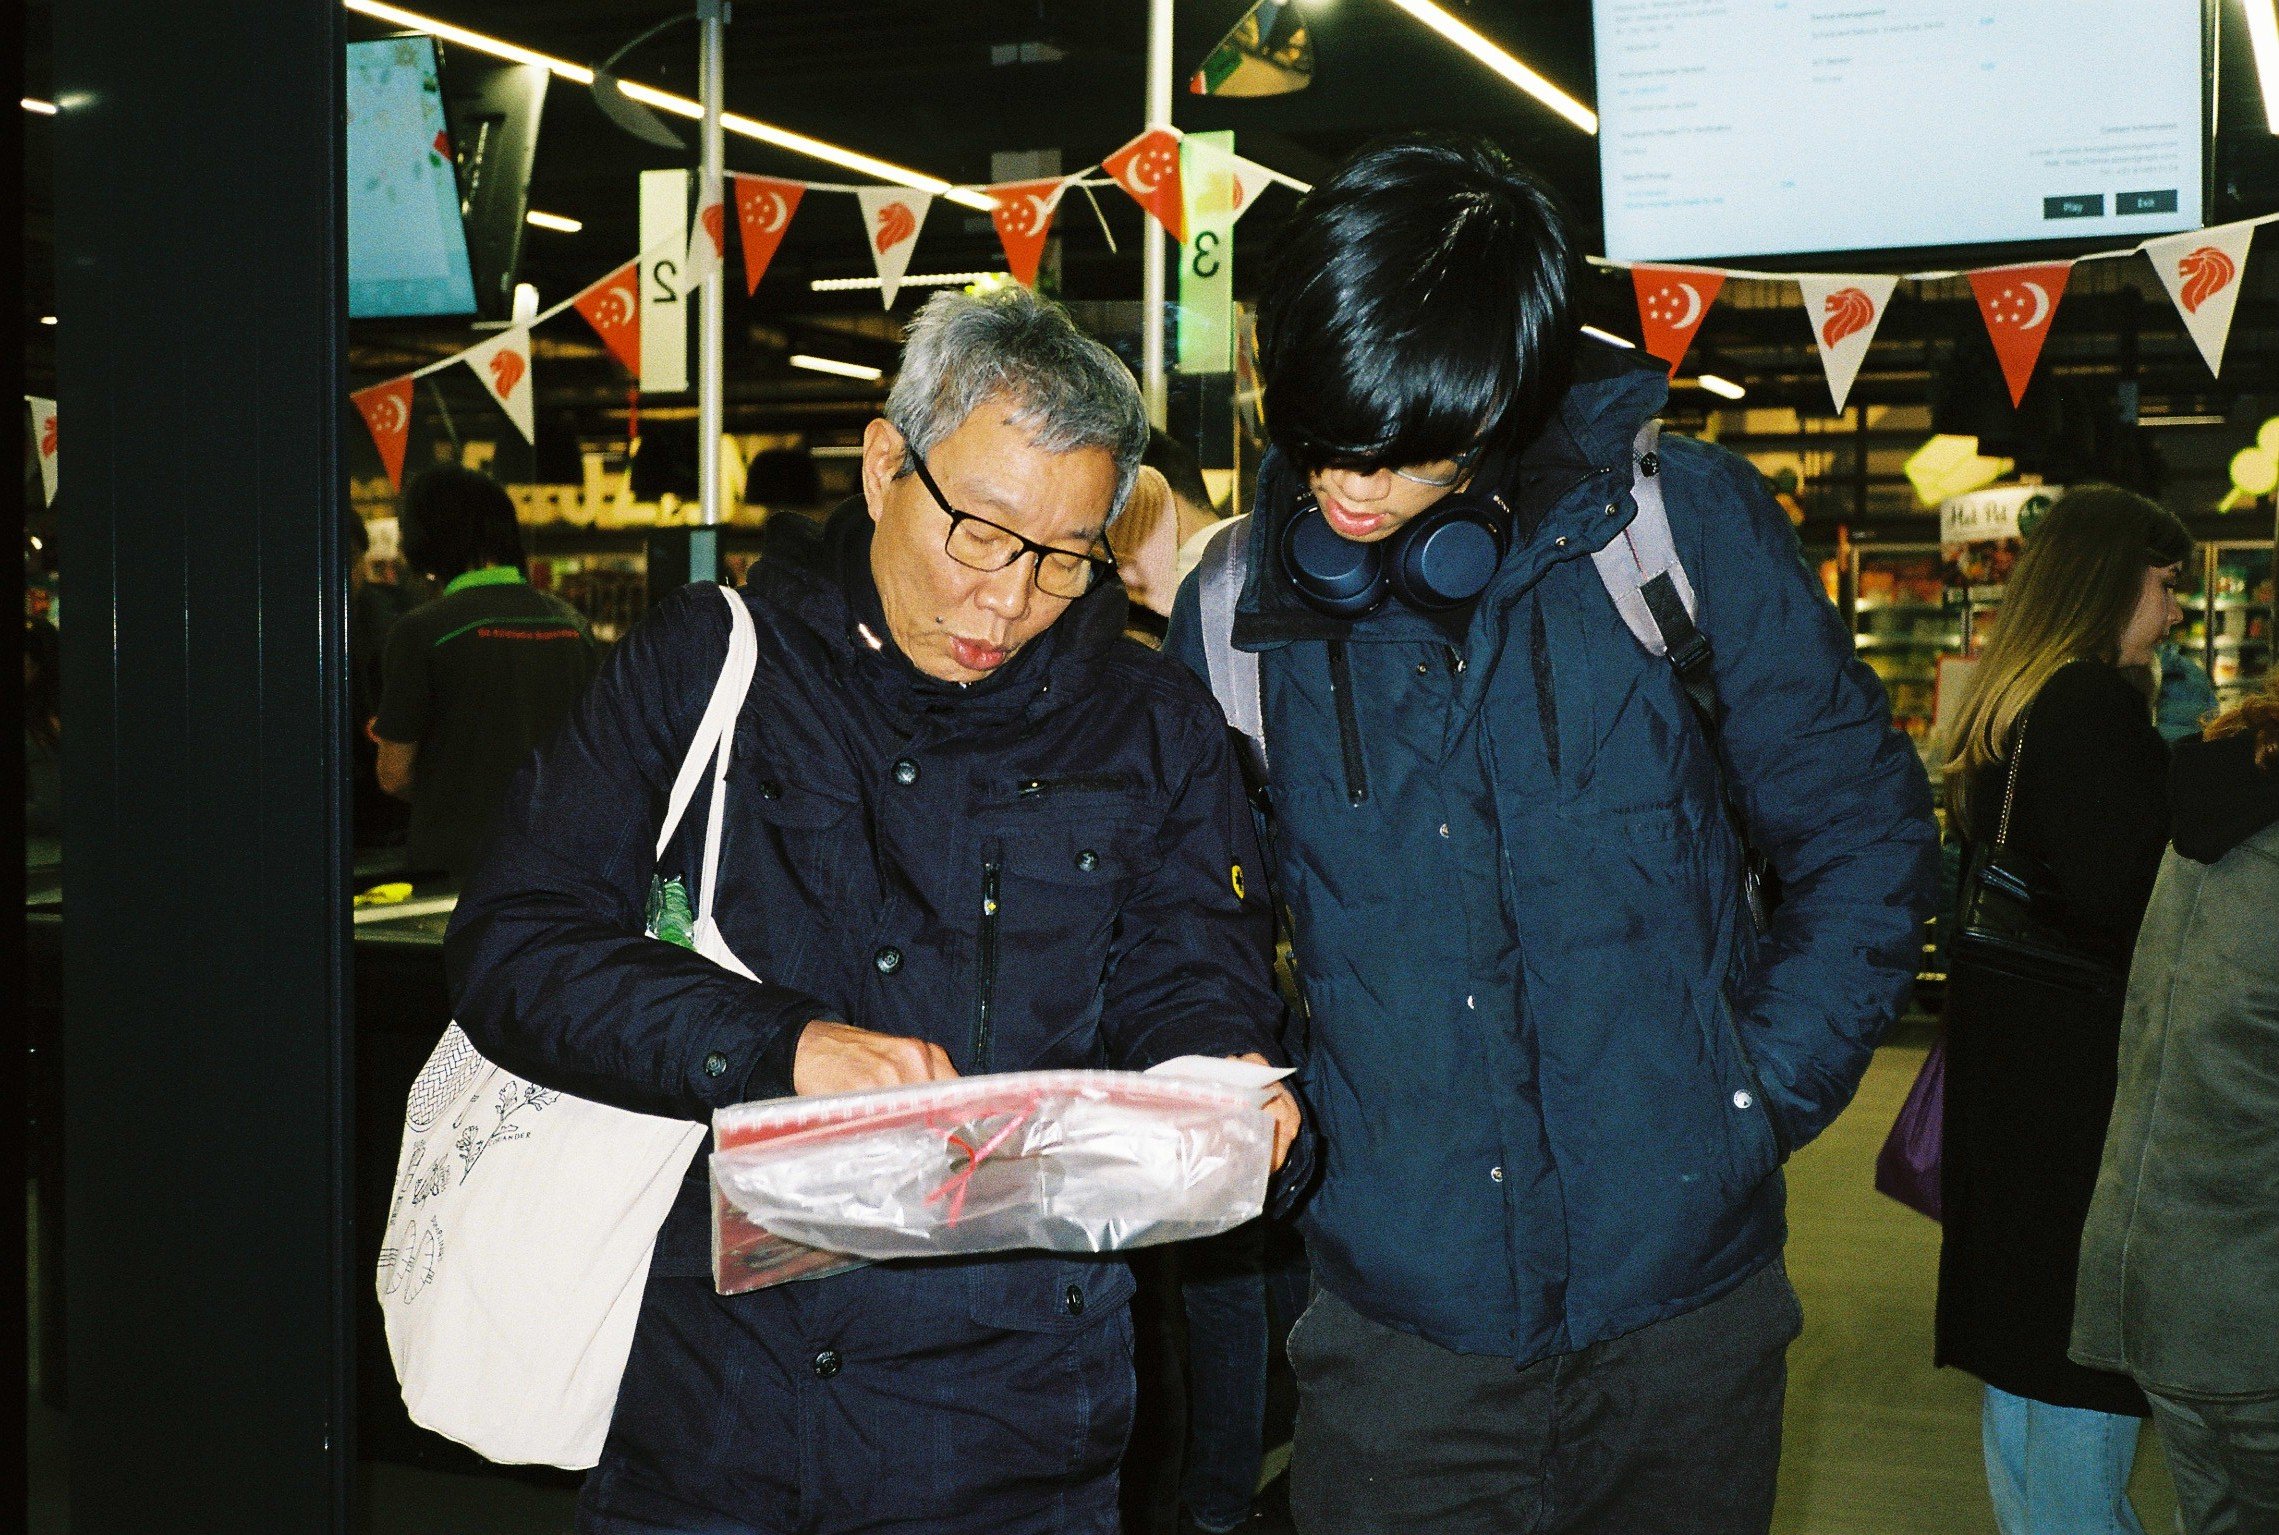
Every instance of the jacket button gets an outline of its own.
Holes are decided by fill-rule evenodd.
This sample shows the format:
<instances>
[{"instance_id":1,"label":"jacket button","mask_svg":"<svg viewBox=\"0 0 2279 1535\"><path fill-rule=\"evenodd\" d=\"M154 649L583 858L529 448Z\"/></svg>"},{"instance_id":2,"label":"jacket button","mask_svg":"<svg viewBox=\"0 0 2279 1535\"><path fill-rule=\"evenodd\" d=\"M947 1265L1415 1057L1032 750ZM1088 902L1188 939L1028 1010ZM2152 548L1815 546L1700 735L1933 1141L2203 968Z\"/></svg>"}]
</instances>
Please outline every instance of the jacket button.
<instances>
[{"instance_id":1,"label":"jacket button","mask_svg":"<svg viewBox=\"0 0 2279 1535\"><path fill-rule=\"evenodd\" d=\"M1504 1170L1499 1166L1491 1167L1490 1174L1491 1180L1497 1183L1501 1183L1504 1179Z\"/></svg>"},{"instance_id":2,"label":"jacket button","mask_svg":"<svg viewBox=\"0 0 2279 1535\"><path fill-rule=\"evenodd\" d=\"M1735 1108L1741 1110L1747 1110L1753 1107L1754 1101L1753 1095L1746 1090L1737 1090L1732 1097L1732 1101Z\"/></svg>"},{"instance_id":3,"label":"jacket button","mask_svg":"<svg viewBox=\"0 0 2279 1535\"><path fill-rule=\"evenodd\" d=\"M758 791L763 799L774 800L781 798L783 791L781 784L774 780L770 779L761 781L758 785Z\"/></svg>"},{"instance_id":4,"label":"jacket button","mask_svg":"<svg viewBox=\"0 0 2279 1535\"><path fill-rule=\"evenodd\" d=\"M1078 852L1075 859L1076 866L1080 871L1091 872L1097 868L1099 861L1097 853L1091 849L1083 849Z\"/></svg>"},{"instance_id":5,"label":"jacket button","mask_svg":"<svg viewBox=\"0 0 2279 1535\"><path fill-rule=\"evenodd\" d=\"M714 1051L706 1055L702 1064L704 1072L708 1077L717 1078L725 1073L729 1064L727 1056L723 1052Z\"/></svg>"},{"instance_id":6,"label":"jacket button","mask_svg":"<svg viewBox=\"0 0 2279 1535\"><path fill-rule=\"evenodd\" d=\"M1085 1304L1084 1295L1081 1287L1075 1284L1069 1284L1064 1295L1065 1310L1072 1317L1082 1316Z\"/></svg>"},{"instance_id":7,"label":"jacket button","mask_svg":"<svg viewBox=\"0 0 2279 1535\"><path fill-rule=\"evenodd\" d=\"M895 780L899 785L908 786L914 784L920 776L919 765L912 759L905 757L896 761L893 765L892 772Z\"/></svg>"},{"instance_id":8,"label":"jacket button","mask_svg":"<svg viewBox=\"0 0 2279 1535\"><path fill-rule=\"evenodd\" d=\"M1451 832L1449 825L1446 823L1441 823L1438 828L1438 835L1444 839L1450 838Z\"/></svg>"},{"instance_id":9,"label":"jacket button","mask_svg":"<svg viewBox=\"0 0 2279 1535\"><path fill-rule=\"evenodd\" d=\"M903 954L897 947L886 946L879 949L874 956L874 966L881 975L891 975L897 972L903 963Z\"/></svg>"},{"instance_id":10,"label":"jacket button","mask_svg":"<svg viewBox=\"0 0 2279 1535\"><path fill-rule=\"evenodd\" d=\"M1609 517L1613 517L1618 515L1618 506L1614 503L1608 503L1605 508L1605 515Z\"/></svg>"},{"instance_id":11,"label":"jacket button","mask_svg":"<svg viewBox=\"0 0 2279 1535\"><path fill-rule=\"evenodd\" d=\"M812 1371L817 1378L828 1380L840 1373L842 1362L840 1355L833 1349L824 1349L815 1355L812 1362Z\"/></svg>"}]
</instances>

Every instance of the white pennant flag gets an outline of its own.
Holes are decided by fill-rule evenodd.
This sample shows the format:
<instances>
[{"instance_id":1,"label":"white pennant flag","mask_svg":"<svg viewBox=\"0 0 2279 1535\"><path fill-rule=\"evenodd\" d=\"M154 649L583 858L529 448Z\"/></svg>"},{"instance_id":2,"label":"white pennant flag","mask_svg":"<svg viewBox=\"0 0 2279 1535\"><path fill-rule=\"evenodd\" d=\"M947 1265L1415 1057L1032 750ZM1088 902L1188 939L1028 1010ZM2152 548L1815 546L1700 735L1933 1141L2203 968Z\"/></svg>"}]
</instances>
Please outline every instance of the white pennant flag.
<instances>
[{"instance_id":1,"label":"white pennant flag","mask_svg":"<svg viewBox=\"0 0 2279 1535\"><path fill-rule=\"evenodd\" d=\"M892 307L932 199L932 193L896 188L865 188L856 190L866 232L866 242L881 282L884 308Z\"/></svg>"},{"instance_id":2,"label":"white pennant flag","mask_svg":"<svg viewBox=\"0 0 2279 1535\"><path fill-rule=\"evenodd\" d=\"M1839 276L1802 276L1797 279L1818 347L1836 411L1841 413L1899 279L1888 275L1847 275Z\"/></svg>"},{"instance_id":3,"label":"white pennant flag","mask_svg":"<svg viewBox=\"0 0 2279 1535\"><path fill-rule=\"evenodd\" d=\"M723 263L725 234L725 208L721 192L716 187L699 206L689 232L689 240L678 290L684 296L695 292L705 279L720 269Z\"/></svg>"},{"instance_id":4,"label":"white pennant flag","mask_svg":"<svg viewBox=\"0 0 2279 1535\"><path fill-rule=\"evenodd\" d=\"M35 445L47 504L52 504L56 494L58 469L57 409L55 400L27 395L26 400L30 410Z\"/></svg>"},{"instance_id":5,"label":"white pennant flag","mask_svg":"<svg viewBox=\"0 0 2279 1535\"><path fill-rule=\"evenodd\" d=\"M2255 231L2254 223L2236 223L2147 241L2143 247L2174 301L2190 335L2211 370L2218 377L2242 286L2248 251Z\"/></svg>"},{"instance_id":6,"label":"white pennant flag","mask_svg":"<svg viewBox=\"0 0 2279 1535\"><path fill-rule=\"evenodd\" d=\"M534 417L530 335L526 326L514 326L461 354L527 440L534 443Z\"/></svg>"},{"instance_id":7,"label":"white pennant flag","mask_svg":"<svg viewBox=\"0 0 2279 1535\"><path fill-rule=\"evenodd\" d=\"M1233 179L1233 210L1236 220L1249 211L1258 197L1274 181L1263 166L1238 155L1230 156L1230 169Z\"/></svg>"}]
</instances>

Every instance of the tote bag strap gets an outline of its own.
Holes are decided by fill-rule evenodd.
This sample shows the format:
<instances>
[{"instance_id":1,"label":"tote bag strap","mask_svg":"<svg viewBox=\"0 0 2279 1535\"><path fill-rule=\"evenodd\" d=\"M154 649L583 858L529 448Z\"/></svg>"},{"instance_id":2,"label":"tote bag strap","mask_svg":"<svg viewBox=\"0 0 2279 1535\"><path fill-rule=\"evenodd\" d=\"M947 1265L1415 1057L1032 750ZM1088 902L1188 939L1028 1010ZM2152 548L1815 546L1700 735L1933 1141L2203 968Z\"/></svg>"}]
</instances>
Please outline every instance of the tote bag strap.
<instances>
[{"instance_id":1,"label":"tote bag strap","mask_svg":"<svg viewBox=\"0 0 2279 1535\"><path fill-rule=\"evenodd\" d=\"M716 790L709 819L704 880L700 900L709 913L724 795L717 790L723 784L736 721L757 669L756 629L742 596L723 585L716 588L728 604L732 623L720 676L673 786L655 847L655 856L661 857L674 836L708 766L714 769Z\"/></svg>"}]
</instances>

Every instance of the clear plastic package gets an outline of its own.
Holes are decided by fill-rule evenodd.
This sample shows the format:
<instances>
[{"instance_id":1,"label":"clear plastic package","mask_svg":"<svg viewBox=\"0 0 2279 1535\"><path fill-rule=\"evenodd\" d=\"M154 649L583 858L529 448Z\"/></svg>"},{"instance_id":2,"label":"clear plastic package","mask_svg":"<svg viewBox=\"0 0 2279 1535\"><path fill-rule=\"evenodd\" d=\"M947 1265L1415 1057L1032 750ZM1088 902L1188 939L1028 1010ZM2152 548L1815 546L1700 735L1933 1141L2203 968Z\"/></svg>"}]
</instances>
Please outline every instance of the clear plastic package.
<instances>
[{"instance_id":1,"label":"clear plastic package","mask_svg":"<svg viewBox=\"0 0 2279 1535\"><path fill-rule=\"evenodd\" d=\"M1030 1249L1096 1253L1216 1234L1260 1215L1271 1170L1273 1123L1261 1104L1281 1070L1189 1056L1144 1073L1078 1070L999 1074L861 1094L743 1104L716 1112L713 1177L715 1287L725 1295L834 1272L869 1261Z\"/></svg>"}]
</instances>

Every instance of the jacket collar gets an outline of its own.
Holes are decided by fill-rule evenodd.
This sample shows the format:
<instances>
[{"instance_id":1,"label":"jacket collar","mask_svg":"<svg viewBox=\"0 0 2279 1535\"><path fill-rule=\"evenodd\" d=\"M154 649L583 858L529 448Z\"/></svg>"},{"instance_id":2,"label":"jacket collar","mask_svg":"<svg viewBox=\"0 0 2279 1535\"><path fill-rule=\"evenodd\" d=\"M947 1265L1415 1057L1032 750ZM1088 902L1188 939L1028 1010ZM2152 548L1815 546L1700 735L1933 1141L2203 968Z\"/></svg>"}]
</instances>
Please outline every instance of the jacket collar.
<instances>
[{"instance_id":1,"label":"jacket collar","mask_svg":"<svg viewBox=\"0 0 2279 1535\"><path fill-rule=\"evenodd\" d=\"M861 496L844 501L821 523L794 514L771 517L762 536L762 551L747 577L747 588L780 606L813 635L837 673L869 691L900 716L952 711L973 716L1044 712L1085 695L1090 676L1122 633L1128 603L1121 584L1110 580L1088 593L991 677L967 686L922 674L896 647L886 624L870 567L872 522Z\"/></svg>"},{"instance_id":2,"label":"jacket collar","mask_svg":"<svg viewBox=\"0 0 2279 1535\"><path fill-rule=\"evenodd\" d=\"M2176 744L2171 761L2170 798L2174 820L2173 841L2178 852L2200 863L2215 864L2244 841L2279 819L2279 773L2258 769L2253 762L2252 735L2243 733L2212 741L2192 737Z\"/></svg>"},{"instance_id":3,"label":"jacket collar","mask_svg":"<svg viewBox=\"0 0 2279 1535\"><path fill-rule=\"evenodd\" d=\"M1480 603L1483 610L1527 589L1555 563L1594 552L1612 540L1633 518L1631 445L1639 428L1663 407L1669 395L1665 365L1647 354L1584 337L1578 347L1572 383L1550 421L1507 473L1508 494L1519 522L1514 545ZM1257 515L1251 518L1249 572L1237 608L1235 640L1245 648L1258 649L1302 639L1343 637L1355 641L1445 642L1445 635L1432 621L1393 602L1357 622L1331 618L1308 606L1290 584L1274 554L1281 530L1296 513L1303 480L1277 450L1270 450L1260 470Z\"/></svg>"}]
</instances>

